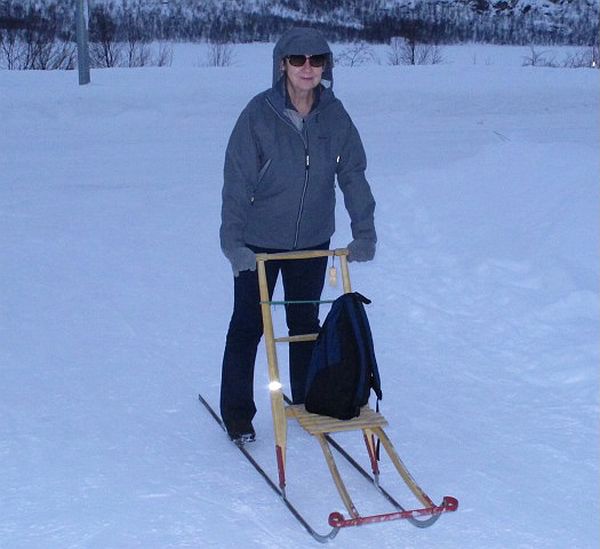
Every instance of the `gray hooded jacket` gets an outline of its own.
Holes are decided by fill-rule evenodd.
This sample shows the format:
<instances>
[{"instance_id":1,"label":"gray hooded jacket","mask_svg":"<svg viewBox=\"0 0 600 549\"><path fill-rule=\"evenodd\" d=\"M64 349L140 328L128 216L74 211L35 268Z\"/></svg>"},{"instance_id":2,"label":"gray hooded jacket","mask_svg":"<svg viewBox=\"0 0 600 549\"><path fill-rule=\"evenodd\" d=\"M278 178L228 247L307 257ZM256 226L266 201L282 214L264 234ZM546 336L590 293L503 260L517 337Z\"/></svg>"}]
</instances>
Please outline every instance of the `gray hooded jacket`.
<instances>
[{"instance_id":1,"label":"gray hooded jacket","mask_svg":"<svg viewBox=\"0 0 600 549\"><path fill-rule=\"evenodd\" d=\"M350 215L353 238L375 242L374 212L375 202L365 176L366 156L357 130L342 104L333 94L332 55L328 44L318 31L308 28L295 28L283 35L275 45L273 57L273 84L271 88L255 96L241 113L231 135L226 151L222 197L222 220L220 236L222 250L228 258L235 249L249 245L280 250L290 250L308 248L325 242L334 234L335 178L343 193L345 206ZM328 54L328 60L314 107L299 128L285 112L289 107L284 76L280 69L282 60L290 54Z\"/></svg>"}]
</instances>

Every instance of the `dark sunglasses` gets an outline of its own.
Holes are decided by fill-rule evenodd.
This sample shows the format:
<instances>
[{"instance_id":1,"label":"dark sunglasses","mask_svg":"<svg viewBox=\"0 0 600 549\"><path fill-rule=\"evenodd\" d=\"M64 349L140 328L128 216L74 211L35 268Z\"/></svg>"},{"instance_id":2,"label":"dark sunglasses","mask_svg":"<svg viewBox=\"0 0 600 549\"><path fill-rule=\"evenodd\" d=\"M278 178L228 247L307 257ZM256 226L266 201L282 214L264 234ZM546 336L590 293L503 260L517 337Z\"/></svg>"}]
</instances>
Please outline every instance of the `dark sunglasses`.
<instances>
[{"instance_id":1,"label":"dark sunglasses","mask_svg":"<svg viewBox=\"0 0 600 549\"><path fill-rule=\"evenodd\" d=\"M318 55L309 56L301 55L293 55L287 56L287 59L290 64L295 67L303 67L307 59L311 67L317 68L318 67L323 67L325 64L327 56L323 54Z\"/></svg>"}]
</instances>

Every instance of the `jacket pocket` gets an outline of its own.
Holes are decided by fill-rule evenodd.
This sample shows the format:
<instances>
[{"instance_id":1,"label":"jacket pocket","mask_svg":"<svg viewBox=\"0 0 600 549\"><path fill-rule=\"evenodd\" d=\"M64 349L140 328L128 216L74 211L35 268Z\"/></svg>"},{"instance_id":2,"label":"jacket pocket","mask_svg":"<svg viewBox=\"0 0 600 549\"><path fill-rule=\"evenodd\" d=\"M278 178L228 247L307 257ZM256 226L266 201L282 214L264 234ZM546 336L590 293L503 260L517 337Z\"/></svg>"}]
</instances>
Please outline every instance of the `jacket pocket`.
<instances>
[{"instance_id":1,"label":"jacket pocket","mask_svg":"<svg viewBox=\"0 0 600 549\"><path fill-rule=\"evenodd\" d=\"M268 158L259 171L256 183L254 187L252 195L250 200L253 205L255 198L255 196L273 160Z\"/></svg>"}]
</instances>

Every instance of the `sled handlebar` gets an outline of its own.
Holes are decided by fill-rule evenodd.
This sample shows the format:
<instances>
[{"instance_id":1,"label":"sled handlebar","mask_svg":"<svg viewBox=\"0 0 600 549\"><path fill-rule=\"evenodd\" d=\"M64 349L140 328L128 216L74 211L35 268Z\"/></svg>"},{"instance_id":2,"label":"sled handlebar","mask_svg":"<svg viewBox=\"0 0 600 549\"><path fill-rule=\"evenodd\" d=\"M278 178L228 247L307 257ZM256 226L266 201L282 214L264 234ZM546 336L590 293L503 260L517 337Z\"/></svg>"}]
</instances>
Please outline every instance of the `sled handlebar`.
<instances>
[{"instance_id":1,"label":"sled handlebar","mask_svg":"<svg viewBox=\"0 0 600 549\"><path fill-rule=\"evenodd\" d=\"M331 250L308 250L272 253L260 253L256 254L257 261L282 260L307 259L322 257L338 256L347 256L349 251L345 248L338 248Z\"/></svg>"}]
</instances>

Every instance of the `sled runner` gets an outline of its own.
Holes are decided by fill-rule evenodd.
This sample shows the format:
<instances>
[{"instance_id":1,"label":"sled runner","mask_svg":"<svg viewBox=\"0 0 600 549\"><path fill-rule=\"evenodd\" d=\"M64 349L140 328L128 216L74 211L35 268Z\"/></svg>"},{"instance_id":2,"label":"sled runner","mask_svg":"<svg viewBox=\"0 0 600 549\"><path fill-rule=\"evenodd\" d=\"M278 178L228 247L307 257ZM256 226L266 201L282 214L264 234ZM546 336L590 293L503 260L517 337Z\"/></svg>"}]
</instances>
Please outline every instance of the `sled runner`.
<instances>
[{"instance_id":1,"label":"sled runner","mask_svg":"<svg viewBox=\"0 0 600 549\"><path fill-rule=\"evenodd\" d=\"M286 501L286 467L287 423L291 420L297 421L308 433L316 438L321 448L335 485L348 514L348 518L338 512L331 512L327 523L334 529L326 536L316 535L309 531L318 541L326 541L334 536L339 528L408 518L415 526L428 527L444 512L456 511L459 502L451 496L444 497L441 505L435 505L431 498L421 489L405 467L384 429L388 424L382 414L366 405L361 408L359 416L348 420L343 420L307 412L303 404L293 405L284 395L279 373L276 344L283 343L315 341L319 334L307 334L285 337L275 337L271 309L272 304L284 304L293 302L274 302L269 299L265 263L272 260L294 260L334 256L339 257L344 294L352 292L348 266L346 249L315 250L269 254L257 254L257 265L264 333L268 366L270 397L275 441L275 452L278 474L279 492ZM373 476L372 478L354 462L354 467L362 471L394 506L397 511L365 516L360 514L353 501L338 470L330 445L341 451L329 434L344 431L360 431L364 440ZM379 484L378 441L380 441L391 461L404 482L422 506L418 509L404 510ZM418 516L429 516L429 520L417 521ZM346 459L354 461L346 455Z\"/></svg>"}]
</instances>

